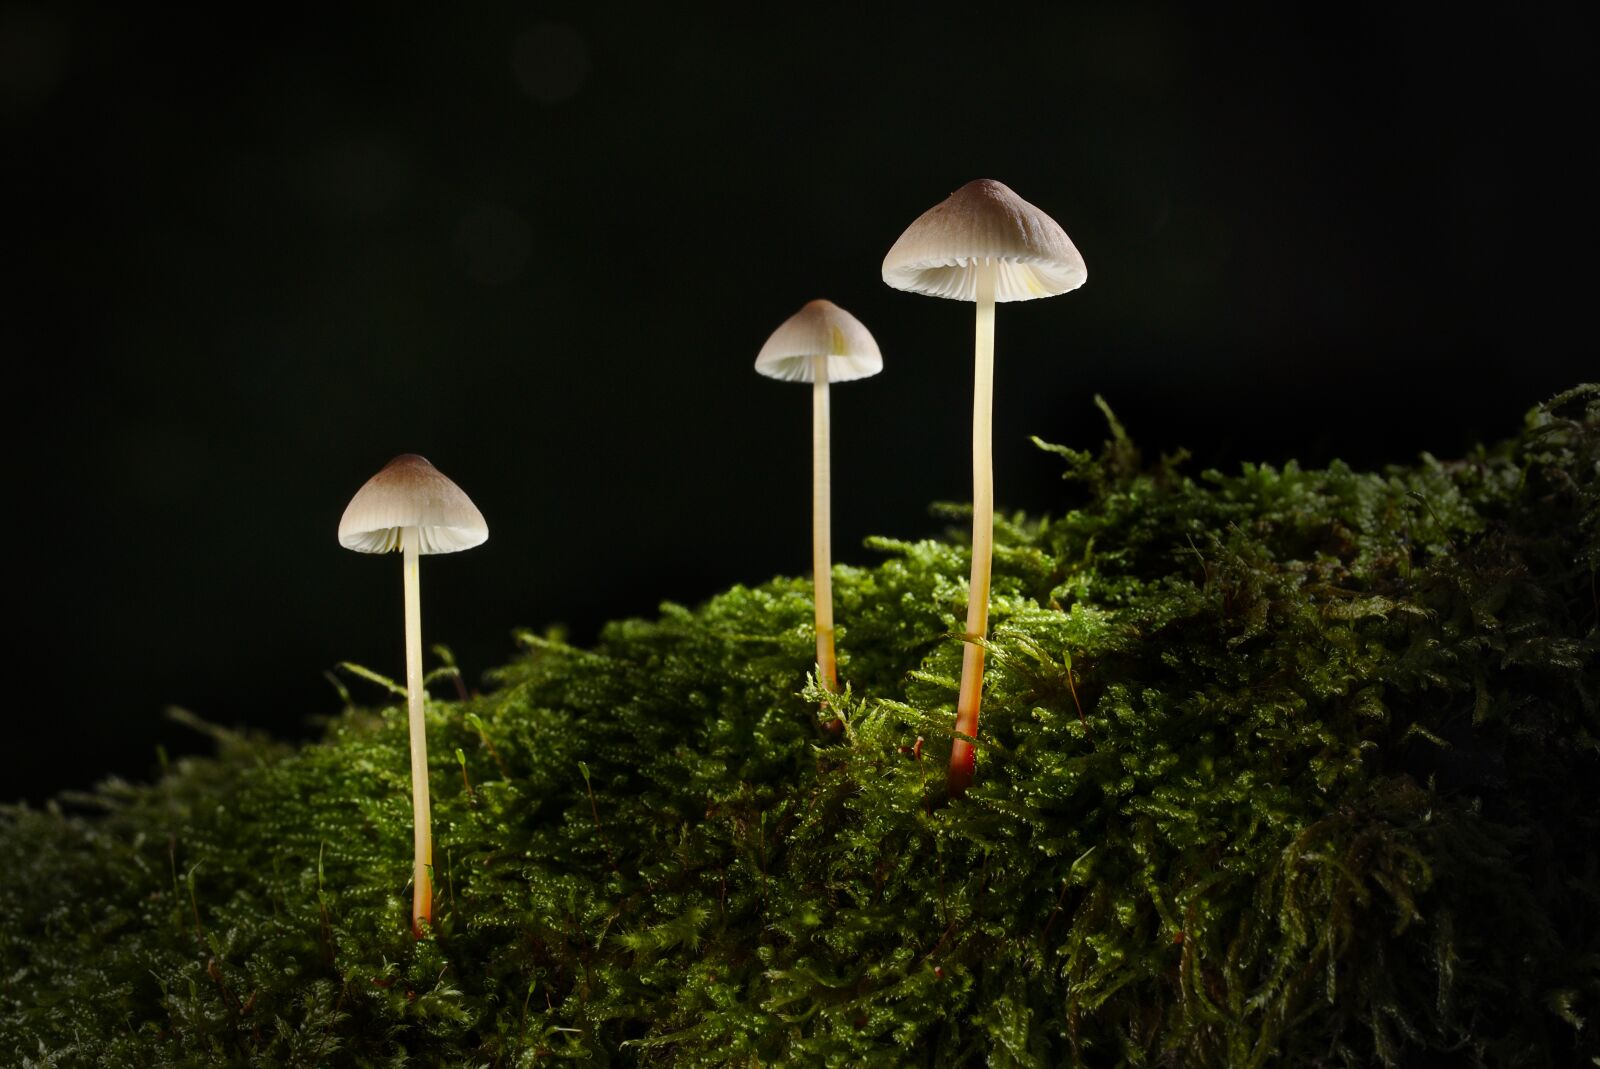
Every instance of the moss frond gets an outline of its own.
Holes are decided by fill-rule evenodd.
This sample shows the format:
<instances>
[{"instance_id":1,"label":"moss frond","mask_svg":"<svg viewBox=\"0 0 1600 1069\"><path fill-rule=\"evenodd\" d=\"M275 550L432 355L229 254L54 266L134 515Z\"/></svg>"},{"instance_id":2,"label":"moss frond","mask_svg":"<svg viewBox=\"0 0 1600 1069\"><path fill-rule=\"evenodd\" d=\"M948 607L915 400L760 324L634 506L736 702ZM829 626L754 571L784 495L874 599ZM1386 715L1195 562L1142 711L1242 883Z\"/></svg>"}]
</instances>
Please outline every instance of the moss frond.
<instances>
[{"instance_id":1,"label":"moss frond","mask_svg":"<svg viewBox=\"0 0 1600 1069\"><path fill-rule=\"evenodd\" d=\"M1600 693L1600 388L1587 385L1533 411L1519 439L1466 457L1368 473L1259 465L1186 477L1173 457L1147 468L1118 422L1099 456L1053 446L1088 499L1060 516L999 522L978 783L957 803L944 797L968 550L956 541L870 540L878 562L834 571L843 695L816 690L809 583L788 577L608 626L590 650L528 633L487 694L427 703L435 829L436 932L419 943L409 933L410 812L403 710L348 708L317 743L296 749L215 729L216 757L179 761L151 787L109 783L91 795L0 811L0 1049L19 1065L655 1065L1418 1065L1428 1052L1464 1065L1562 1066L1597 1058L1600 1010ZM839 738L822 731L822 700L848 725Z\"/></svg>"}]
</instances>

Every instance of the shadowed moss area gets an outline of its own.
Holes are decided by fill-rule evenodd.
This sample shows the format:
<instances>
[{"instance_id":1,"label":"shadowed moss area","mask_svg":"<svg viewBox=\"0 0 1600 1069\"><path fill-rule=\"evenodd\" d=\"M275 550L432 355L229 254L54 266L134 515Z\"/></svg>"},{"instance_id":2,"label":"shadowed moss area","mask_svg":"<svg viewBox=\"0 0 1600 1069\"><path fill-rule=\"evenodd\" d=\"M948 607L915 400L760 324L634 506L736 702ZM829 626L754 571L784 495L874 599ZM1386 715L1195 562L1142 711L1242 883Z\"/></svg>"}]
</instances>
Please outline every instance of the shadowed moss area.
<instances>
[{"instance_id":1,"label":"shadowed moss area","mask_svg":"<svg viewBox=\"0 0 1600 1069\"><path fill-rule=\"evenodd\" d=\"M943 791L960 655L968 551L957 541L872 541L879 564L835 569L844 737L829 737L806 673L815 657L809 582L788 578L608 627L592 650L533 636L484 697L428 704L436 843L437 935L418 944L408 933L410 824L404 708L347 709L320 742L297 750L217 730L218 756L180 762L155 786L107 785L92 797L0 811L0 1052L9 1065L415 1065L1288 1066L1600 1064L1600 387L1588 386L1532 411L1519 439L1460 460L1365 472L1260 467L1188 478L1171 459L1146 467L1119 426L1098 457L1061 448L1076 510L998 524L990 656L976 787L953 805Z\"/></svg>"}]
</instances>

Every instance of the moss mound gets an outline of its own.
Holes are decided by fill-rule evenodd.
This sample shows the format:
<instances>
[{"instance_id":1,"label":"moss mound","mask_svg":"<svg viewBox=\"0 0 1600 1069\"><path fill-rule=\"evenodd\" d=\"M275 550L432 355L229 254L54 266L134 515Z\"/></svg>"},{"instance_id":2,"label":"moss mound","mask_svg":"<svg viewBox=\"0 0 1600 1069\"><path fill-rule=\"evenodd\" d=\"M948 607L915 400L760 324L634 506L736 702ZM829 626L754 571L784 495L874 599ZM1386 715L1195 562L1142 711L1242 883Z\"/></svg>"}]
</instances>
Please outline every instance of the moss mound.
<instances>
[{"instance_id":1,"label":"moss mound","mask_svg":"<svg viewBox=\"0 0 1600 1069\"><path fill-rule=\"evenodd\" d=\"M1240 475L1181 476L1172 460L1144 468L1119 427L1098 458L1059 448L1084 504L1058 518L999 525L991 649L977 787L953 805L942 790L960 656L966 550L957 543L872 541L883 563L835 571L846 735L830 739L804 674L814 655L808 582L786 578L609 627L589 651L534 636L485 698L429 704L439 915L435 938L413 942L408 923L410 832L404 711L348 709L319 743L296 750L220 731L217 758L184 761L148 788L116 784L59 805L0 810L0 1048L9 1064L54 1065L922 1065L1600 1065L1600 595L1600 387L1588 386L1533 411L1519 439L1463 460L1368 473L1246 467Z\"/></svg>"}]
</instances>

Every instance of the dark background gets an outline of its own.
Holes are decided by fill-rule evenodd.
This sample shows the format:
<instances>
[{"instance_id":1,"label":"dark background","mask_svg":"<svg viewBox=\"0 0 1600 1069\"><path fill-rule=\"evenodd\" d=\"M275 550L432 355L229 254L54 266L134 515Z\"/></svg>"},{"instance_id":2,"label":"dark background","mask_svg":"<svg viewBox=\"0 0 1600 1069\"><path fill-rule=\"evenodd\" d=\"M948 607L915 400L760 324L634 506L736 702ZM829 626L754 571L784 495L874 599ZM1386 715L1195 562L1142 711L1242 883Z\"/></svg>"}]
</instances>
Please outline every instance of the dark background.
<instances>
[{"instance_id":1,"label":"dark background","mask_svg":"<svg viewBox=\"0 0 1600 1069\"><path fill-rule=\"evenodd\" d=\"M603 621L808 567L808 393L751 372L766 334L810 297L827 296L861 317L883 346L886 373L834 391L836 560L869 562L863 536L937 534L927 503L968 496L971 306L890 291L878 278L882 255L911 220L971 177L997 177L1059 220L1086 256L1090 282L1065 297L1000 308L995 421L1000 507L1060 510L1059 461L1033 450L1028 434L1092 449L1105 433L1090 398L1104 393L1148 452L1189 446L1196 469L1253 460L1376 465L1511 434L1528 406L1597 372L1589 330L1595 277L1594 33L1574 15L1499 7L1493 20L1281 5L1234 17L1138 3L1006 5L1004 22L942 21L911 5L736 19L676 10L481 3L460 14L423 4L254 9L260 21L71 3L0 6L0 121L8 158L5 329L10 666L0 800L153 773L157 744L182 753L204 741L162 719L167 704L293 737L340 705L322 673L343 658L401 675L400 561L344 552L333 536L344 503L393 453L423 452L477 500L494 533L482 549L423 562L425 640L452 645L471 679L512 654L511 628L565 623L585 643Z\"/></svg>"}]
</instances>

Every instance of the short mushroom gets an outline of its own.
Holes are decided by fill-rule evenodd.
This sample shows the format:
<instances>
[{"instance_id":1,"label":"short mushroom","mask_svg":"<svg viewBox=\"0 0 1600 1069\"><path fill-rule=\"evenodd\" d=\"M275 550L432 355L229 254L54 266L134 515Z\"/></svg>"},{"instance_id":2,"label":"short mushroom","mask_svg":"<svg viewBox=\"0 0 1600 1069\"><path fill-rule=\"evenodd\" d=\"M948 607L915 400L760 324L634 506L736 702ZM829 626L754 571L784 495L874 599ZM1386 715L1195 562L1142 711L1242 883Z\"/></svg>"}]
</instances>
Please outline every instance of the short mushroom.
<instances>
[{"instance_id":1,"label":"short mushroom","mask_svg":"<svg viewBox=\"0 0 1600 1069\"><path fill-rule=\"evenodd\" d=\"M1019 301L1065 293L1086 281L1086 264L1068 236L1055 221L998 181L981 179L968 183L914 221L890 249L881 268L884 282L898 289L976 303L975 374L973 417L973 546L965 647L949 776L950 794L962 795L974 778L975 756L971 742L978 729L984 656L981 640L986 637L993 535L993 489L991 448L994 318L995 302Z\"/></svg>"},{"instance_id":2,"label":"short mushroom","mask_svg":"<svg viewBox=\"0 0 1600 1069\"><path fill-rule=\"evenodd\" d=\"M838 690L831 589L829 384L872 376L882 371L881 351L869 331L856 317L828 300L811 300L773 332L758 354L754 368L760 374L780 380L812 383L813 399L813 553L814 603L819 686L832 693Z\"/></svg>"},{"instance_id":3,"label":"short mushroom","mask_svg":"<svg viewBox=\"0 0 1600 1069\"><path fill-rule=\"evenodd\" d=\"M420 939L432 916L431 833L425 729L418 555L457 552L485 542L489 534L484 518L465 493L421 456L406 454L396 457L357 491L344 512L337 534L342 546L362 553L384 553L399 549L403 554L405 644L414 828L413 934Z\"/></svg>"}]
</instances>

